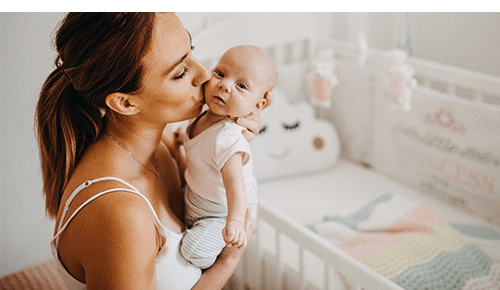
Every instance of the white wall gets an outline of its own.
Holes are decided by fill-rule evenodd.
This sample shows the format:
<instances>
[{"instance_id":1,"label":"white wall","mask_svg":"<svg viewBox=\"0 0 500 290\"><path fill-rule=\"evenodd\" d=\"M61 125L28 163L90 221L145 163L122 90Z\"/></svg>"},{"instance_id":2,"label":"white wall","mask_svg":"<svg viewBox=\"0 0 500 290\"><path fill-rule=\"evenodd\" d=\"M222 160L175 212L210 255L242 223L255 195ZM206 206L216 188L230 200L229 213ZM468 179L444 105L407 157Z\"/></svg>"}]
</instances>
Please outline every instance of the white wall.
<instances>
[{"instance_id":1,"label":"white wall","mask_svg":"<svg viewBox=\"0 0 500 290\"><path fill-rule=\"evenodd\" d=\"M1 45L0 74L0 137L0 276L20 269L50 257L49 244L52 234L54 222L45 217L43 199L41 193L42 186L37 147L33 129L34 112L38 93L46 76L50 73L55 55L52 49L52 41L57 23L64 15L60 13L0 13L0 39ZM466 14L418 13L410 13L410 28L413 51L416 56L500 76L500 34L498 30L500 26L500 13L484 14L471 13ZM359 32L365 32L370 46L386 49L394 47L396 15L392 13L320 13L316 15L321 25L321 33L327 36L333 36L346 40L353 40ZM232 16L226 13L207 14L201 13L178 13L185 26L194 33L207 22L215 22L220 17ZM296 13L290 13L289 17L301 17Z\"/></svg>"},{"instance_id":2,"label":"white wall","mask_svg":"<svg viewBox=\"0 0 500 290\"><path fill-rule=\"evenodd\" d=\"M1 13L0 18L0 36L1 46L0 77L1 81L0 108L1 163L0 180L0 275L20 269L33 263L50 257L49 244L54 226L52 221L45 217L44 202L41 191L42 184L37 147L34 132L34 115L37 97L43 82L51 69L54 58L51 41L54 30L62 15L58 13Z\"/></svg>"},{"instance_id":3,"label":"white wall","mask_svg":"<svg viewBox=\"0 0 500 290\"><path fill-rule=\"evenodd\" d=\"M464 68L467 69L500 76L500 13L410 13L409 17L411 41L415 56L426 59Z\"/></svg>"},{"instance_id":4,"label":"white wall","mask_svg":"<svg viewBox=\"0 0 500 290\"><path fill-rule=\"evenodd\" d=\"M410 39L414 56L488 74L500 76L500 13L423 13L409 12L409 20ZM382 49L390 49L396 47L398 33L397 28L400 19L398 13L346 13L336 12L334 13L313 13L319 20L321 32L327 36L332 36L344 40L353 40L361 33L365 33L369 46ZM206 23L213 23L224 17L234 17L233 13L178 13L185 26L195 33ZM298 13L287 13L292 17L298 17Z\"/></svg>"}]
</instances>

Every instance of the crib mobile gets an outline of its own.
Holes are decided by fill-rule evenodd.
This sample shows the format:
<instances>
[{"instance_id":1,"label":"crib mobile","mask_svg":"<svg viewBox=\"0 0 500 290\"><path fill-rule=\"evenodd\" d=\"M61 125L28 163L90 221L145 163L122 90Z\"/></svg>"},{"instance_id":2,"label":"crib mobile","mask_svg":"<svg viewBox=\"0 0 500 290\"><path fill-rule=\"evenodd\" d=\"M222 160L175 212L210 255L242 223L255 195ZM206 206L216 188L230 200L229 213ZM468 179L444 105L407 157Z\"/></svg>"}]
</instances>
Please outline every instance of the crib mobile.
<instances>
[{"instance_id":1,"label":"crib mobile","mask_svg":"<svg viewBox=\"0 0 500 290\"><path fill-rule=\"evenodd\" d=\"M311 101L313 105L320 106L324 108L329 108L331 104L332 89L338 85L338 79L335 73L336 60L335 62L333 49L328 48L320 51L316 60L312 61L311 68L310 78L309 82L312 87L311 94Z\"/></svg>"},{"instance_id":2,"label":"crib mobile","mask_svg":"<svg viewBox=\"0 0 500 290\"><path fill-rule=\"evenodd\" d=\"M332 91L340 83L336 73L336 68L337 62L334 49L331 47L320 48L311 62L308 83L308 87L310 95L310 100L313 105L327 110L331 105ZM362 67L365 63L368 57L368 44L365 35L360 35L354 43L350 50L351 66L356 67Z\"/></svg>"},{"instance_id":3,"label":"crib mobile","mask_svg":"<svg viewBox=\"0 0 500 290\"><path fill-rule=\"evenodd\" d=\"M387 90L388 97L390 100L391 108L396 109L401 109L408 112L411 108L411 104L412 90L416 87L417 83L416 79L414 78L415 72L414 68L407 62L407 55L405 51L396 49L388 52L384 55L386 60L383 71L384 71L384 79Z\"/></svg>"}]
</instances>

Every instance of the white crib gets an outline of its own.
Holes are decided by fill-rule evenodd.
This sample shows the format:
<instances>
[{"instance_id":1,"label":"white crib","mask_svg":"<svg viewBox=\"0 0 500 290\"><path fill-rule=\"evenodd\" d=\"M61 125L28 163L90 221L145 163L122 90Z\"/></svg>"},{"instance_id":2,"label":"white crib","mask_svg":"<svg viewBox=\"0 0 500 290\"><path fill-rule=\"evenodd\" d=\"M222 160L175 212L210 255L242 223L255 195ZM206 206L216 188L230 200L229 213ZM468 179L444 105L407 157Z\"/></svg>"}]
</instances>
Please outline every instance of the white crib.
<instances>
[{"instance_id":1,"label":"white crib","mask_svg":"<svg viewBox=\"0 0 500 290\"><path fill-rule=\"evenodd\" d=\"M305 226L319 220L326 214L347 214L384 192L395 192L423 204L438 215L443 221L471 223L500 228L500 215L496 212L500 206L500 151L495 144L500 144L500 115L500 78L476 73L415 58L408 58L403 61L413 67L418 84L412 88L412 108L409 112L399 108L391 109L385 76L388 61L387 52L373 49L364 50L363 43L349 43L334 39L326 39L319 36L314 26L314 19L296 21L285 16L262 14L243 14L211 25L193 36L195 55L210 69L226 49L237 44L252 44L265 48L277 63L279 77L277 85L292 103L308 100L310 93L306 76L311 62L321 48L332 48L337 62L338 86L333 89L332 107L328 109L316 108L316 115L333 123L338 131L342 151L341 158L328 168L295 176L271 178L259 183L260 205L259 229L226 289L375 289L404 289L319 236ZM464 130L472 131L469 138L463 134ZM312 29L303 29L309 23Z\"/></svg>"}]
</instances>

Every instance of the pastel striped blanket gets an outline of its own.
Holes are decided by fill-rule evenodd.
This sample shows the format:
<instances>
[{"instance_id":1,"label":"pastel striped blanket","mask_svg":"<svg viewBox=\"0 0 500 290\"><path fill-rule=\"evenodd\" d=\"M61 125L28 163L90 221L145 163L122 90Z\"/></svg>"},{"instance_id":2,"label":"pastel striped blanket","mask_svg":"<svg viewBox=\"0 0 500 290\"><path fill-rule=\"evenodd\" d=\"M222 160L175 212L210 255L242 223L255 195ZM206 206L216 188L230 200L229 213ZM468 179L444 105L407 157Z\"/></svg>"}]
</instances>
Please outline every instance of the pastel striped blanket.
<instances>
[{"instance_id":1,"label":"pastel striped blanket","mask_svg":"<svg viewBox=\"0 0 500 290\"><path fill-rule=\"evenodd\" d=\"M405 289L442 289L500 289L500 233L491 227L465 224L445 224L433 213L423 206L394 194L387 193L367 204L357 211L347 216L327 216L320 222L309 226L312 230Z\"/></svg>"}]
</instances>

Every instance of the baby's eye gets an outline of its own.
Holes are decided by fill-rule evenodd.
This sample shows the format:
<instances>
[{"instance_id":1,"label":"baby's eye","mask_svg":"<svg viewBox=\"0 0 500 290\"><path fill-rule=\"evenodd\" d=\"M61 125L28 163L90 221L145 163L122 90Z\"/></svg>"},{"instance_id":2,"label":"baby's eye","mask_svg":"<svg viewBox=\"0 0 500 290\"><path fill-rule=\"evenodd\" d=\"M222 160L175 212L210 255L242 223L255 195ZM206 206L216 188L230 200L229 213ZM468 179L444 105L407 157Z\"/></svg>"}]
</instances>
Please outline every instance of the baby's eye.
<instances>
[{"instance_id":1,"label":"baby's eye","mask_svg":"<svg viewBox=\"0 0 500 290\"><path fill-rule=\"evenodd\" d=\"M244 84L237 84L237 86L241 89L248 90L248 87Z\"/></svg>"},{"instance_id":2,"label":"baby's eye","mask_svg":"<svg viewBox=\"0 0 500 290\"><path fill-rule=\"evenodd\" d=\"M218 77L223 78L224 77L224 73L219 71L214 71L214 74Z\"/></svg>"}]
</instances>

